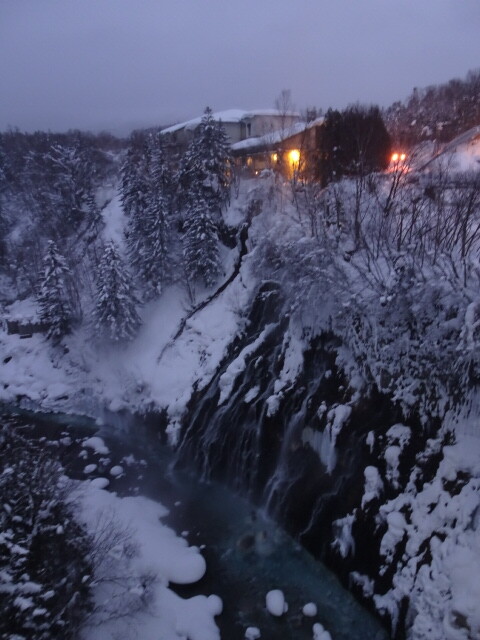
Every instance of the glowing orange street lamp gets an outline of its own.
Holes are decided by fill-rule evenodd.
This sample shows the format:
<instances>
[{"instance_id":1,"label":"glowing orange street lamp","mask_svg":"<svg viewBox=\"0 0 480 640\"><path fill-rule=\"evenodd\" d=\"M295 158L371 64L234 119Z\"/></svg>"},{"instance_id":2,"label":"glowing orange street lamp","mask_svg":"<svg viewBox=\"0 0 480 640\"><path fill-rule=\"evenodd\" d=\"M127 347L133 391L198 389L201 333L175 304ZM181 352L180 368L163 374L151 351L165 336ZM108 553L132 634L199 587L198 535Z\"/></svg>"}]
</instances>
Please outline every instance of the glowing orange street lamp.
<instances>
[{"instance_id":1,"label":"glowing orange street lamp","mask_svg":"<svg viewBox=\"0 0 480 640\"><path fill-rule=\"evenodd\" d=\"M405 162L406 158L406 154L404 153L400 153L396 152L392 154L391 158L391 162L395 163L402 162L402 163Z\"/></svg>"}]
</instances>

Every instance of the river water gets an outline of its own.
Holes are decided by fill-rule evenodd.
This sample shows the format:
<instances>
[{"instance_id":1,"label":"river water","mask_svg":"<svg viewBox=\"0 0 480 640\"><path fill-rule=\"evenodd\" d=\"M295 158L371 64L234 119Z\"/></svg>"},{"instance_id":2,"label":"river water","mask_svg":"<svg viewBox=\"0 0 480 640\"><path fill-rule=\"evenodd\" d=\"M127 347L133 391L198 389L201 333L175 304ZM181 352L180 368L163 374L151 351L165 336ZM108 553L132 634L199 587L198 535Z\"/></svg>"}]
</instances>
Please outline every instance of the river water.
<instances>
[{"instance_id":1,"label":"river water","mask_svg":"<svg viewBox=\"0 0 480 640\"><path fill-rule=\"evenodd\" d=\"M185 537L190 544L200 546L207 562L207 573L201 581L192 585L171 587L182 597L215 593L223 599L224 611L216 620L223 640L243 640L246 627L255 626L261 630L261 640L312 640L312 623L319 622L330 631L333 640L387 640L388 635L376 619L369 614L338 581L335 576L271 521L264 513L226 488L214 483L202 483L194 476L174 469L174 454L140 424L131 423L123 430L106 423L100 428L90 419L77 416L36 414L22 411L15 423L32 437L41 437L61 441L68 433L73 441L62 453L67 472L73 477L82 478L82 470L88 461L78 457L81 439L94 433L102 437L110 449L111 464L115 464L132 455L142 463L129 466L125 477L116 482L115 489L119 494L140 494L160 502L171 511L163 521ZM288 612L280 618L274 618L265 610L265 594L272 589L282 589L289 607ZM306 602L315 602L319 613L313 618L307 618L300 613Z\"/></svg>"}]
</instances>

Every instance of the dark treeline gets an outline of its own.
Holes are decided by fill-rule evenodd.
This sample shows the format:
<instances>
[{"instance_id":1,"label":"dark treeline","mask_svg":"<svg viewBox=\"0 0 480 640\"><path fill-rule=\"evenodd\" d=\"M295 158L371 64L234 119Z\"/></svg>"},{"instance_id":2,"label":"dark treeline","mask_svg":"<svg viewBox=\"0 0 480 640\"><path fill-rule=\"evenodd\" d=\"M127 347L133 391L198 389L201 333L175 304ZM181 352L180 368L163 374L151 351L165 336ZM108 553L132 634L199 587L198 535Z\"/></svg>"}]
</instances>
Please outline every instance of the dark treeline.
<instances>
[{"instance_id":1,"label":"dark treeline","mask_svg":"<svg viewBox=\"0 0 480 640\"><path fill-rule=\"evenodd\" d=\"M436 140L440 142L446 142L472 127L480 124L480 70L469 71L465 79L453 79L443 85L435 85L422 89L415 88L405 102L396 102L384 111L384 117L388 128L395 142L401 144L411 146L423 140Z\"/></svg>"},{"instance_id":2,"label":"dark treeline","mask_svg":"<svg viewBox=\"0 0 480 640\"><path fill-rule=\"evenodd\" d=\"M318 142L318 178L323 186L344 176L366 175L373 172L384 170L390 162L391 140L381 115L379 108L374 106L368 107L354 105L342 111L328 110L325 116L324 126L320 129L320 138Z\"/></svg>"}]
</instances>

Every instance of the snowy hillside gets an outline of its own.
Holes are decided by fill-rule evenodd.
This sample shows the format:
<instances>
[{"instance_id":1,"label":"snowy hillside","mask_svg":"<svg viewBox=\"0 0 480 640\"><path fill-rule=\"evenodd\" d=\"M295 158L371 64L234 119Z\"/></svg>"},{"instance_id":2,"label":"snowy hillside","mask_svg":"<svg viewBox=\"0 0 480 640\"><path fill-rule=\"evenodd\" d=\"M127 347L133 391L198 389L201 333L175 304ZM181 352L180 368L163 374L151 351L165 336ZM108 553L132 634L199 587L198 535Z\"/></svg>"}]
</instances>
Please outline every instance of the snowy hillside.
<instances>
[{"instance_id":1,"label":"snowy hillside","mask_svg":"<svg viewBox=\"0 0 480 640\"><path fill-rule=\"evenodd\" d=\"M39 302L30 281L38 265L38 246L18 271L5 267L4 318L35 325L37 312L49 332L0 333L0 400L10 404L89 415L101 422L108 413L161 415L169 443L175 447L178 461L204 478L225 481L260 505L313 552L322 557L355 592L374 607L396 638L414 640L473 640L480 632L475 604L480 591L478 564L480 489L478 401L480 301L478 294L480 234L479 141L459 145L441 172L432 163L427 180L401 165L383 174L345 178L322 188L299 177L291 183L270 171L229 185L213 154L206 163L194 144L178 172L186 190L175 191L159 141L134 140L124 159L119 199L113 191L100 198L78 197L73 236L70 227L54 250L46 236L38 242L49 250ZM159 555L150 545L152 537L166 535L176 561L158 568L157 604L167 630L177 626L173 637L214 640L219 636L212 618L219 602L202 599L182 605L165 586L180 554L190 554L185 570L201 573L202 558L157 524L163 509L139 498L119 498L94 486L93 503L104 503L143 522L139 533L146 556ZM189 606L205 619L197 630L177 627ZM26 240L12 218L9 231L19 263ZM16 286L23 300L11 301ZM175 623L165 612L178 609ZM89 519L88 493L83 511ZM55 256L68 247L62 262Z\"/></svg>"}]
</instances>

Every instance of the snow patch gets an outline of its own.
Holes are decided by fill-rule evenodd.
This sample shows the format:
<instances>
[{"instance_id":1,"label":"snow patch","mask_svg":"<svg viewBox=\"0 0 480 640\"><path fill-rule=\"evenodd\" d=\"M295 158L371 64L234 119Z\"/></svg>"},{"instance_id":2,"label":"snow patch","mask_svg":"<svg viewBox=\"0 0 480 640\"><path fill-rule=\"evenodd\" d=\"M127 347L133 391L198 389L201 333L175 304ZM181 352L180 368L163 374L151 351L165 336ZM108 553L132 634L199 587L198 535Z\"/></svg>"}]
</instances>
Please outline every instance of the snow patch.
<instances>
[{"instance_id":1,"label":"snow patch","mask_svg":"<svg viewBox=\"0 0 480 640\"><path fill-rule=\"evenodd\" d=\"M352 527L355 520L356 514L355 512L332 522L335 533L332 547L338 550L338 551L343 558L346 558L350 553L354 554L355 550L355 541L352 534Z\"/></svg>"},{"instance_id":2,"label":"snow patch","mask_svg":"<svg viewBox=\"0 0 480 640\"><path fill-rule=\"evenodd\" d=\"M336 457L336 452L332 443L330 430L320 431L315 430L310 427L306 427L302 432L302 443L305 445L309 445L317 454L329 473L335 468L337 458Z\"/></svg>"},{"instance_id":3,"label":"snow patch","mask_svg":"<svg viewBox=\"0 0 480 640\"><path fill-rule=\"evenodd\" d=\"M92 449L96 454L103 455L108 455L110 452L108 448L105 444L102 438L94 436L87 439L82 443L84 447Z\"/></svg>"},{"instance_id":4,"label":"snow patch","mask_svg":"<svg viewBox=\"0 0 480 640\"><path fill-rule=\"evenodd\" d=\"M365 482L364 493L362 498L361 507L363 507L374 499L380 496L383 490L383 484L378 469L373 466L367 466L364 471Z\"/></svg>"},{"instance_id":5,"label":"snow patch","mask_svg":"<svg viewBox=\"0 0 480 640\"><path fill-rule=\"evenodd\" d=\"M155 575L155 579L150 587L151 593L150 604L137 614L127 630L122 618L88 626L88 640L101 640L118 637L127 638L140 637L144 640L156 640L160 637L169 638L188 638L192 640L220 640L220 635L213 618L221 612L222 602L218 596L197 596L187 599L181 598L168 588L168 583L187 584L196 582L202 578L206 569L205 560L196 547L189 547L185 540L179 537L168 527L162 524L161 519L169 512L162 505L144 497L129 497L121 498L113 494L93 487L89 482L81 495L82 519L91 530L95 530L100 514L106 514L114 527L130 531L133 544L138 552L129 561L128 574L133 582L138 575L138 585L131 588L132 597L144 598L144 589L140 583L140 577L146 573ZM109 597L108 587L104 584L98 586L94 596L102 602Z\"/></svg>"},{"instance_id":6,"label":"snow patch","mask_svg":"<svg viewBox=\"0 0 480 640\"><path fill-rule=\"evenodd\" d=\"M229 365L224 373L220 376L218 385L220 390L220 396L218 402L219 406L223 404L231 395L237 377L244 371L246 364L246 359L250 356L255 353L276 326L274 322L266 326L254 342L246 346L241 352Z\"/></svg>"},{"instance_id":7,"label":"snow patch","mask_svg":"<svg viewBox=\"0 0 480 640\"><path fill-rule=\"evenodd\" d=\"M257 398L260 392L260 387L258 386L254 386L246 393L242 401L246 403L246 404L250 404L253 400Z\"/></svg>"}]
</instances>

